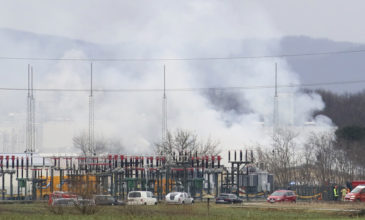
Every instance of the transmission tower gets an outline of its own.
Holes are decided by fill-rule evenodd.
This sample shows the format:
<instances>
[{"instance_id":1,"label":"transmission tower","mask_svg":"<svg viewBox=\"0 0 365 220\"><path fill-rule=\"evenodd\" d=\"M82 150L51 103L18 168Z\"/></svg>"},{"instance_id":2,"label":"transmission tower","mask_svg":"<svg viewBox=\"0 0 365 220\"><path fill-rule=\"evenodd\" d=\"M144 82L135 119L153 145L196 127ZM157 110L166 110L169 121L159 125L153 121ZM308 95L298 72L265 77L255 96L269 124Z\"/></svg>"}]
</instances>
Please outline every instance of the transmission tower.
<instances>
[{"instance_id":1,"label":"transmission tower","mask_svg":"<svg viewBox=\"0 0 365 220\"><path fill-rule=\"evenodd\" d=\"M33 67L31 67L28 63L28 80L27 107L26 128L26 148L25 153L28 153L32 155L35 151L35 102L33 90Z\"/></svg>"},{"instance_id":2,"label":"transmission tower","mask_svg":"<svg viewBox=\"0 0 365 220\"><path fill-rule=\"evenodd\" d=\"M94 139L94 109L93 90L93 65L91 62L90 69L90 86L89 105L89 124L88 143L88 149L90 154L94 155L96 154L95 150Z\"/></svg>"},{"instance_id":3,"label":"transmission tower","mask_svg":"<svg viewBox=\"0 0 365 220\"><path fill-rule=\"evenodd\" d=\"M278 104L278 100L277 83L277 63L275 63L275 88L274 101L274 105L273 122L273 130L275 134L277 128L279 124L279 115Z\"/></svg>"},{"instance_id":4,"label":"transmission tower","mask_svg":"<svg viewBox=\"0 0 365 220\"><path fill-rule=\"evenodd\" d=\"M167 103L166 88L166 84L165 65L164 66L164 76L163 80L164 84L163 96L162 109L163 116L162 117L162 142L165 142L167 138Z\"/></svg>"}]
</instances>

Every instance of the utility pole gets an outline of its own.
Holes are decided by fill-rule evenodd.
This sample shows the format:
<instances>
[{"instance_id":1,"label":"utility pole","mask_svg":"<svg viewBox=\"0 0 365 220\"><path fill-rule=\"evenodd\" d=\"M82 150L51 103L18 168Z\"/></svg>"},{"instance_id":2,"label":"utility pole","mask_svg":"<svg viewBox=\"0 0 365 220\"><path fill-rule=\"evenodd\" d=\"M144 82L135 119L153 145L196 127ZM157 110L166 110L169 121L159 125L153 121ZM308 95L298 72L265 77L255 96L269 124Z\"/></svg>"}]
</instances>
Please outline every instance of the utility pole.
<instances>
[{"instance_id":1,"label":"utility pole","mask_svg":"<svg viewBox=\"0 0 365 220\"><path fill-rule=\"evenodd\" d=\"M93 154L89 156L91 156L96 154L94 144L94 109L93 90L93 65L91 62L90 69L90 85L89 104L89 126L88 141L88 145L89 153Z\"/></svg>"}]
</instances>

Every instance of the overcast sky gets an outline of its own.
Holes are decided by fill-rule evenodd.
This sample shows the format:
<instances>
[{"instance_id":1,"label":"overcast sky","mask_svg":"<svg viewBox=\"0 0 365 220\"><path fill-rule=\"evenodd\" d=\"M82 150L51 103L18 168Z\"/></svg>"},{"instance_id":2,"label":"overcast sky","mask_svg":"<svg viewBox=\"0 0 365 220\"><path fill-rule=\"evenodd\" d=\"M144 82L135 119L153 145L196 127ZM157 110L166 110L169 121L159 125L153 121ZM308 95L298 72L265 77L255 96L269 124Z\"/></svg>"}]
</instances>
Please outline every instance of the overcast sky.
<instances>
[{"instance_id":1,"label":"overcast sky","mask_svg":"<svg viewBox=\"0 0 365 220\"><path fill-rule=\"evenodd\" d=\"M283 35L306 35L314 37L322 37L340 41L360 42L364 43L365 41L364 35L365 31L361 26L365 19L365 15L364 11L365 7L365 1L361 0L294 0L278 0L274 1L266 0L260 0L261 4L266 10L275 25Z\"/></svg>"},{"instance_id":2,"label":"overcast sky","mask_svg":"<svg viewBox=\"0 0 365 220\"><path fill-rule=\"evenodd\" d=\"M277 0L134 0L127 1L117 0L22 0L0 1L0 27L83 40L99 44L80 44L76 41L51 37L29 35L16 31L2 30L0 37L0 56L86 58L91 57L162 58L252 56L279 53L280 41L271 39L289 35L303 35L326 38L334 40L365 43L362 25L364 18L362 7L365 3L351 1L317 0L313 1ZM249 145L268 141L274 116L273 88L219 91L209 94L203 91L168 93L168 128L172 131L179 128L195 131L203 138L215 137L225 147ZM115 138L133 150L141 152L152 152L152 145L161 139L161 93L148 92L142 93L100 93L95 99L96 134L110 138ZM253 60L227 60L200 62L163 62L167 67L167 88L200 88L274 85L274 67L277 62L280 74L278 85L298 84L301 79L284 58ZM63 93L36 93L36 100L40 107L36 107L38 114L44 116L45 137L52 137L44 141L44 146L54 146L48 149L65 149L72 146L72 138L88 127L88 98L87 94L73 95ZM162 88L162 74L163 66L161 62L98 62L93 65L95 88L126 88L137 89ZM319 95L309 95L301 92L297 87L280 88L280 123L300 126L311 120L322 129L332 128L332 123L328 118L320 116L312 119L312 113L323 109L324 105ZM90 64L79 62L34 62L36 88L85 88L89 83ZM18 87L26 83L26 60L1 60L0 86L7 87L13 83ZM16 97L12 94L0 96L0 103L11 103L0 109L4 115L15 112L24 115L25 107L25 93ZM56 138L60 130L69 130L68 136ZM315 74L310 82L319 81ZM56 122L60 124L52 125L47 122ZM262 128L262 123L269 126Z\"/></svg>"},{"instance_id":3,"label":"overcast sky","mask_svg":"<svg viewBox=\"0 0 365 220\"><path fill-rule=\"evenodd\" d=\"M1 0L0 15L0 27L11 28L39 33L63 36L101 43L113 43L135 39L136 34L140 34L144 37L148 37L149 30L146 25L158 15L164 14L163 19L169 20L174 19L189 20L189 10L198 10L204 15L206 9L212 1L177 1L171 0L165 1L133 0L127 1L107 0L84 0L80 1L68 0L57 1L41 0ZM231 14L240 18L239 14L256 14L245 18L245 25L249 27L253 37L277 37L285 35L305 35L313 37L329 38L333 40L365 43L365 30L362 26L365 19L365 1L361 0L263 0L250 1L242 0L221 1L221 4L231 4ZM261 30L255 33L255 23L259 22L257 14L264 18L275 31L271 30L269 35ZM225 17L214 18L210 15L203 18L210 19L214 22L225 21ZM164 21L158 22L162 32Z\"/></svg>"}]
</instances>

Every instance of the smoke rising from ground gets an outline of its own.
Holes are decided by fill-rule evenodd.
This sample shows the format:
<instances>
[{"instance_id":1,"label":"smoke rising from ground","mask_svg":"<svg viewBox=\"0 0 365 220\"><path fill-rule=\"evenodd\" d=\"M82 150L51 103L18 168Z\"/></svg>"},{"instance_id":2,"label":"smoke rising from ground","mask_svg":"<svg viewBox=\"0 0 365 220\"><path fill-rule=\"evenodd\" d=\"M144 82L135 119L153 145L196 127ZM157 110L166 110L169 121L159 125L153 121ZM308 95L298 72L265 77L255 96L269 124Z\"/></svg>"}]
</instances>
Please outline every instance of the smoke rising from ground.
<instances>
[{"instance_id":1,"label":"smoke rising from ground","mask_svg":"<svg viewBox=\"0 0 365 220\"><path fill-rule=\"evenodd\" d=\"M33 41L21 39L20 51L25 52L24 56L57 56L67 58L125 57L130 58L174 58L251 56L276 53L279 49L279 40L271 40L279 34L263 9L254 3L235 1L226 2L218 1L162 1L147 11L138 9L130 18L122 16L121 21L117 16L112 23L104 24L112 29L109 33L114 34L113 44L108 44L107 29L99 35L93 32L93 38L106 38L105 44L73 44L66 46L49 43L46 37L43 42L58 47L49 47L35 46ZM274 109L274 88L257 88L255 89L195 91L172 91L167 93L168 101L168 129L173 131L178 128L194 131L201 137L210 137L220 141L222 149L237 149L253 143L268 143L270 136ZM163 65L167 66L167 88L202 88L274 85L274 64L278 62L278 85L298 84L300 80L283 59L264 59L258 60L173 61L155 62L94 62L94 89L154 89L163 87ZM107 93L95 92L95 135L121 140L127 153L153 153L153 144L161 140L162 106L162 92L113 92ZM36 98L38 105L37 119L43 124L43 136L46 140L40 151L69 151L72 147L72 136L88 129L88 93L58 92L36 92ZM89 89L90 64L86 62L60 62L38 62L34 64L36 77L35 87L49 88ZM323 109L324 105L319 95L302 93L296 88L279 88L279 117L282 123L299 127L308 121L315 121L320 128L332 125L325 117L311 118L312 111ZM128 3L123 10L135 10L138 3ZM11 70L17 63L5 64ZM4 51L10 51L12 46L6 46ZM22 111L23 106L18 105L18 112ZM24 63L24 77L26 67Z\"/></svg>"}]
</instances>

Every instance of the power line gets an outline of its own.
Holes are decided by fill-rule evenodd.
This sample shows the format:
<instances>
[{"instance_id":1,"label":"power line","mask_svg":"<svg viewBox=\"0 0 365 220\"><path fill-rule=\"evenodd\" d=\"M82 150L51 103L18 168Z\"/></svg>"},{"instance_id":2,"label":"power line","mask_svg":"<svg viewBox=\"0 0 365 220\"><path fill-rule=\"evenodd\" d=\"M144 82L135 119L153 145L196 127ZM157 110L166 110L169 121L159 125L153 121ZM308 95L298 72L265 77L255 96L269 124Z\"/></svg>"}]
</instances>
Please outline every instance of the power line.
<instances>
[{"instance_id":1,"label":"power line","mask_svg":"<svg viewBox=\"0 0 365 220\"><path fill-rule=\"evenodd\" d=\"M228 60L262 59L275 58L298 57L329 55L349 54L360 53L364 53L365 49L360 49L358 50L350 50L328 51L317 52L299 53L292 53L271 55L249 56L242 56L220 57L203 57L181 58L67 58L33 57L20 57L0 56L0 60L15 60L38 61L70 61L93 62L148 62L171 61L205 61Z\"/></svg>"},{"instance_id":2,"label":"power line","mask_svg":"<svg viewBox=\"0 0 365 220\"><path fill-rule=\"evenodd\" d=\"M206 91L215 90L215 91L238 90L261 89L266 89L275 88L275 85L258 85L254 86L248 86L226 87L208 87L202 88L204 87L198 88L176 88L166 89L164 91L175 92L185 92ZM345 85L354 84L358 84L365 83L365 80L356 80L352 81L339 81L327 82L309 83L295 84L277 85L277 88L300 88L322 86ZM117 93L140 92L163 92L164 89L152 89L154 88L148 89L99 89L93 88L93 92L110 93ZM54 89L48 88L34 88L33 91L42 92L90 92L90 89L60 89L52 88ZM0 87L0 91L27 91L27 88L20 88Z\"/></svg>"}]
</instances>

